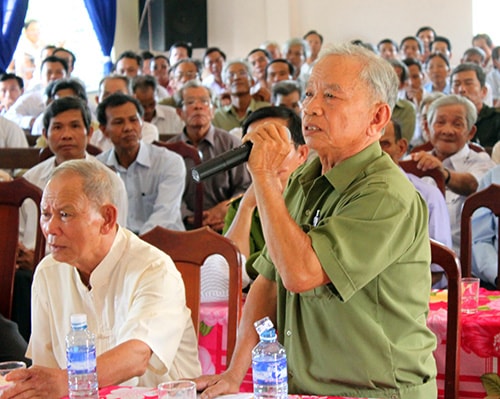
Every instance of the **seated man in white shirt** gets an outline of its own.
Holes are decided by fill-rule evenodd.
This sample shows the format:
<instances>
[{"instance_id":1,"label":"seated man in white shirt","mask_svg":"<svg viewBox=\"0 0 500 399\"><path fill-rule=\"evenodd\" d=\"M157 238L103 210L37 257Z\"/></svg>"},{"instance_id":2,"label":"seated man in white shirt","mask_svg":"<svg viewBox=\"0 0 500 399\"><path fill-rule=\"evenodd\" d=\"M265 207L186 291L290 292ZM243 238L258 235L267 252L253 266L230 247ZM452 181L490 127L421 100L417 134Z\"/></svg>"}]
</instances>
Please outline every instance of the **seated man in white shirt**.
<instances>
[{"instance_id":1,"label":"seated man in white shirt","mask_svg":"<svg viewBox=\"0 0 500 399\"><path fill-rule=\"evenodd\" d=\"M168 134L172 135L177 134L184 128L184 123L180 117L178 116L175 108L167 105L158 104L155 95L157 84L156 79L152 76L138 76L132 80L132 90L134 97L138 99L144 109L144 121L151 123L157 127L159 134Z\"/></svg>"},{"instance_id":2,"label":"seated man in white shirt","mask_svg":"<svg viewBox=\"0 0 500 399\"><path fill-rule=\"evenodd\" d=\"M430 141L434 148L429 152L422 151L410 154L411 158L418 162L417 167L424 170L437 169L444 175L446 186L446 200L450 218L453 248L456 254L460 253L460 228L462 207L466 197L477 190L479 181L487 171L495 165L488 154L484 152L479 153L471 150L467 144L476 132L475 124L477 117L476 107L471 101L464 97L456 95L447 95L432 102L427 112L427 118L430 131Z\"/></svg>"},{"instance_id":3,"label":"seated man in white shirt","mask_svg":"<svg viewBox=\"0 0 500 399\"><path fill-rule=\"evenodd\" d=\"M131 93L130 81L128 77L123 75L111 75L103 78L99 85L99 90L98 94L95 98L97 104L101 103L105 98L114 93L120 93L130 95ZM101 129L96 129L92 135L90 143L101 149L103 152L113 148L113 145L110 139L102 133ZM151 143L156 140L159 140L159 135L157 127L151 123L143 121L142 130L142 140L147 143Z\"/></svg>"},{"instance_id":4,"label":"seated man in white shirt","mask_svg":"<svg viewBox=\"0 0 500 399\"><path fill-rule=\"evenodd\" d=\"M117 224L117 206L118 188L104 165L80 160L67 161L54 171L44 191L41 204L41 226L52 253L38 265L33 285L33 331L27 353L33 361L33 367L8 373L6 380L16 382L3 392L2 398L28 397L58 398L68 394L65 339L70 314L87 313L89 329L96 334L97 373L99 387L124 383L152 387L163 381L197 377L201 371L198 358L196 336L189 310L186 305L183 280L172 261L166 254L141 240Z\"/></svg>"},{"instance_id":5,"label":"seated man in white shirt","mask_svg":"<svg viewBox=\"0 0 500 399\"><path fill-rule=\"evenodd\" d=\"M65 60L54 56L49 56L42 61L41 70L41 78L42 82L40 87L26 92L22 95L16 101L5 114L5 117L16 123L23 129L31 129L36 117L43 112L45 108L44 93L45 88L49 83L68 76L68 66Z\"/></svg>"},{"instance_id":6,"label":"seated man in white shirt","mask_svg":"<svg viewBox=\"0 0 500 399\"><path fill-rule=\"evenodd\" d=\"M127 228L138 234L143 234L157 226L162 226L169 229L184 230L181 214L181 203L185 185L186 170L183 159L180 155L161 147L146 143L141 138L143 109L139 102L133 97L118 93L111 95L101 102L97 109L97 117L101 131L112 141L114 148L98 155L98 159L116 171L126 185L129 207L127 222Z\"/></svg>"}]
</instances>

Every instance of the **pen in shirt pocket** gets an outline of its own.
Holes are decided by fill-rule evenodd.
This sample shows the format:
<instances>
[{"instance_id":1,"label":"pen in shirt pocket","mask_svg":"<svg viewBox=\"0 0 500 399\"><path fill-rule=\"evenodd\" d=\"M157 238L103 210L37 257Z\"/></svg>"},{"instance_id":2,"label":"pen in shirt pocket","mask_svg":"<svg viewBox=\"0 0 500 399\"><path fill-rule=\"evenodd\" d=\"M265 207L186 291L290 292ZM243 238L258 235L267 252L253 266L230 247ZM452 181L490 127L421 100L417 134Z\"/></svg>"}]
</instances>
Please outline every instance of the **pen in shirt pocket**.
<instances>
[{"instance_id":1,"label":"pen in shirt pocket","mask_svg":"<svg viewBox=\"0 0 500 399\"><path fill-rule=\"evenodd\" d=\"M313 218L313 227L316 227L318 225L320 218L320 211L319 208L316 212L314 217Z\"/></svg>"}]
</instances>

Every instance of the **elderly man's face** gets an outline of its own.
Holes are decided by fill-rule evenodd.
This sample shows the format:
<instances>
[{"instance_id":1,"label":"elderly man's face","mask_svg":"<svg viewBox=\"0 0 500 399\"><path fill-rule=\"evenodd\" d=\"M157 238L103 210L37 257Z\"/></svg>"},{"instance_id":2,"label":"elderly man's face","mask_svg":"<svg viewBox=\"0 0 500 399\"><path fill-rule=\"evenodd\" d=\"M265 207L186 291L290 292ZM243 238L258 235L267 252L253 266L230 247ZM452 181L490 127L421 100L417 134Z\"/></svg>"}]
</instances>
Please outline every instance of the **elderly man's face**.
<instances>
[{"instance_id":1,"label":"elderly man's face","mask_svg":"<svg viewBox=\"0 0 500 399\"><path fill-rule=\"evenodd\" d=\"M284 80L291 80L292 76L290 75L289 66L284 62L275 62L268 66L267 71L267 84L269 88L275 83Z\"/></svg>"},{"instance_id":2,"label":"elderly man's face","mask_svg":"<svg viewBox=\"0 0 500 399\"><path fill-rule=\"evenodd\" d=\"M437 154L445 158L451 156L461 150L472 137L475 132L474 128L470 132L467 126L466 110L463 104L453 104L439 107L436 111L433 118L430 122L430 140Z\"/></svg>"},{"instance_id":3,"label":"elderly man's face","mask_svg":"<svg viewBox=\"0 0 500 399\"><path fill-rule=\"evenodd\" d=\"M209 92L205 87L190 87L184 89L182 94L183 102L182 108L178 112L179 115L185 123L187 127L195 128L199 128L207 132L210 127L214 112Z\"/></svg>"},{"instance_id":4,"label":"elderly man's face","mask_svg":"<svg viewBox=\"0 0 500 399\"><path fill-rule=\"evenodd\" d=\"M100 236L101 227L104 223L104 219L99 211L83 192L82 179L71 172L65 172L50 180L44 190L41 202L41 228L53 257L56 261L67 263L78 268L86 269L88 265L87 260L92 257Z\"/></svg>"},{"instance_id":5,"label":"elderly man's face","mask_svg":"<svg viewBox=\"0 0 500 399\"><path fill-rule=\"evenodd\" d=\"M259 80L264 78L266 67L268 65L269 61L264 52L262 51L257 51L248 56L248 61L252 67L252 72L255 79Z\"/></svg>"},{"instance_id":6,"label":"elderly man's face","mask_svg":"<svg viewBox=\"0 0 500 399\"><path fill-rule=\"evenodd\" d=\"M332 55L320 59L314 67L307 85L304 99L302 103L303 123L303 131L306 142L310 148L316 150L320 156L332 157L337 160L344 159L346 154L355 154L372 142L378 140L378 136L371 133L371 124L375 117L376 108L370 91L366 84L359 79L359 74L363 66L359 60L353 57L336 55Z\"/></svg>"}]
</instances>

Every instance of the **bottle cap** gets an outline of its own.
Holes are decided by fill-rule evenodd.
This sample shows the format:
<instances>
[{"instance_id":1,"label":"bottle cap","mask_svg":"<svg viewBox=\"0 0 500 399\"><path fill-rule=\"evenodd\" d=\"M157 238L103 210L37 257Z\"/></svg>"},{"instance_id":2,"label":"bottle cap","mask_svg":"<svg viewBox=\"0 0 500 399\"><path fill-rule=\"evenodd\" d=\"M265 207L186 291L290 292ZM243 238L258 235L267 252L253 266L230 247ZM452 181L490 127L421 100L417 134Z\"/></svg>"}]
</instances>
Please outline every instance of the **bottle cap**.
<instances>
[{"instance_id":1,"label":"bottle cap","mask_svg":"<svg viewBox=\"0 0 500 399\"><path fill-rule=\"evenodd\" d=\"M70 317L71 325L74 327L79 327L86 326L87 324L87 315L82 313L78 314L72 314Z\"/></svg>"},{"instance_id":2,"label":"bottle cap","mask_svg":"<svg viewBox=\"0 0 500 399\"><path fill-rule=\"evenodd\" d=\"M254 326L259 336L261 336L263 332L274 328L274 326L272 322L269 317L266 316L266 317L255 322L254 321Z\"/></svg>"}]
</instances>

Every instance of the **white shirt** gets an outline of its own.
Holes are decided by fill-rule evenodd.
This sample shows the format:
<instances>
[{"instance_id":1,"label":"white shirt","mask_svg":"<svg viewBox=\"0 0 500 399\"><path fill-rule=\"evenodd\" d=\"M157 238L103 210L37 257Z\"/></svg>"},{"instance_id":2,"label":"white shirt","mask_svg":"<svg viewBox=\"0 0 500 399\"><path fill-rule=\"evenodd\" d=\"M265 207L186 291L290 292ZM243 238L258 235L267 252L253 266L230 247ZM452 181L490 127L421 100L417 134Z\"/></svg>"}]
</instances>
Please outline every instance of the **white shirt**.
<instances>
[{"instance_id":1,"label":"white shirt","mask_svg":"<svg viewBox=\"0 0 500 399\"><path fill-rule=\"evenodd\" d=\"M114 148L113 144L109 138L104 135L100 129L96 129L93 133L89 143L99 148L104 152ZM159 140L159 133L157 127L151 123L145 122L144 120L142 128L142 141L149 143Z\"/></svg>"},{"instance_id":2,"label":"white shirt","mask_svg":"<svg viewBox=\"0 0 500 399\"><path fill-rule=\"evenodd\" d=\"M185 301L185 290L182 278L171 259L163 252L141 240L128 230L119 228L111 249L90 276L91 291L82 283L76 268L54 260L51 255L44 258L37 268L34 277L32 293L32 333L27 353L35 365L66 369L65 337L69 330L69 321L72 313L87 313L89 330L96 334L96 351L98 356L124 342L137 339L147 344L153 353L144 375L122 383L156 388L158 382L197 377L202 373L198 358L197 341L190 314Z\"/></svg>"},{"instance_id":3,"label":"white shirt","mask_svg":"<svg viewBox=\"0 0 500 399\"><path fill-rule=\"evenodd\" d=\"M451 170L462 173L469 173L473 175L478 182L488 170L495 166L487 152L476 152L470 149L466 144L460 151L443 161L443 166ZM461 214L462 209L466 196L455 193L446 187L446 202L449 212L452 237L453 249L458 255L460 252L460 236Z\"/></svg>"},{"instance_id":4,"label":"white shirt","mask_svg":"<svg viewBox=\"0 0 500 399\"><path fill-rule=\"evenodd\" d=\"M184 128L184 123L177 113L174 107L163 105L157 104L155 109L156 113L151 122L152 124L156 126L160 134L178 134L182 132Z\"/></svg>"},{"instance_id":5,"label":"white shirt","mask_svg":"<svg viewBox=\"0 0 500 399\"><path fill-rule=\"evenodd\" d=\"M28 143L26 137L23 130L15 123L9 120L2 116L0 116L0 148L28 148Z\"/></svg>"},{"instance_id":6,"label":"white shirt","mask_svg":"<svg viewBox=\"0 0 500 399\"><path fill-rule=\"evenodd\" d=\"M20 240L27 248L34 249L36 240L36 231L38 216L37 208L32 200L24 202L20 209L19 232ZM48 159L36 165L27 171L23 176L27 180L41 189L44 189L49 179L51 174L56 167L55 162L55 157L53 156ZM109 168L109 172L119 187L119 191L117 195L118 201L117 207L118 209L118 223L125 227L128 213L128 201L125 187L121 179ZM86 152L85 159L91 162L100 162L95 158Z\"/></svg>"},{"instance_id":7,"label":"white shirt","mask_svg":"<svg viewBox=\"0 0 500 399\"><path fill-rule=\"evenodd\" d=\"M41 114L45 109L44 89L40 87L40 89L27 92L21 95L5 114L4 116L24 129L31 129L31 120Z\"/></svg>"},{"instance_id":8,"label":"white shirt","mask_svg":"<svg viewBox=\"0 0 500 399\"><path fill-rule=\"evenodd\" d=\"M97 159L114 169L124 182L127 193L129 208L126 227L137 234L144 234L156 226L162 226L169 229L178 230L185 230L181 214L181 202L185 187L186 169L183 157L165 148L141 142L137 156L132 164L125 168L118 163L113 149L97 155Z\"/></svg>"}]
</instances>

